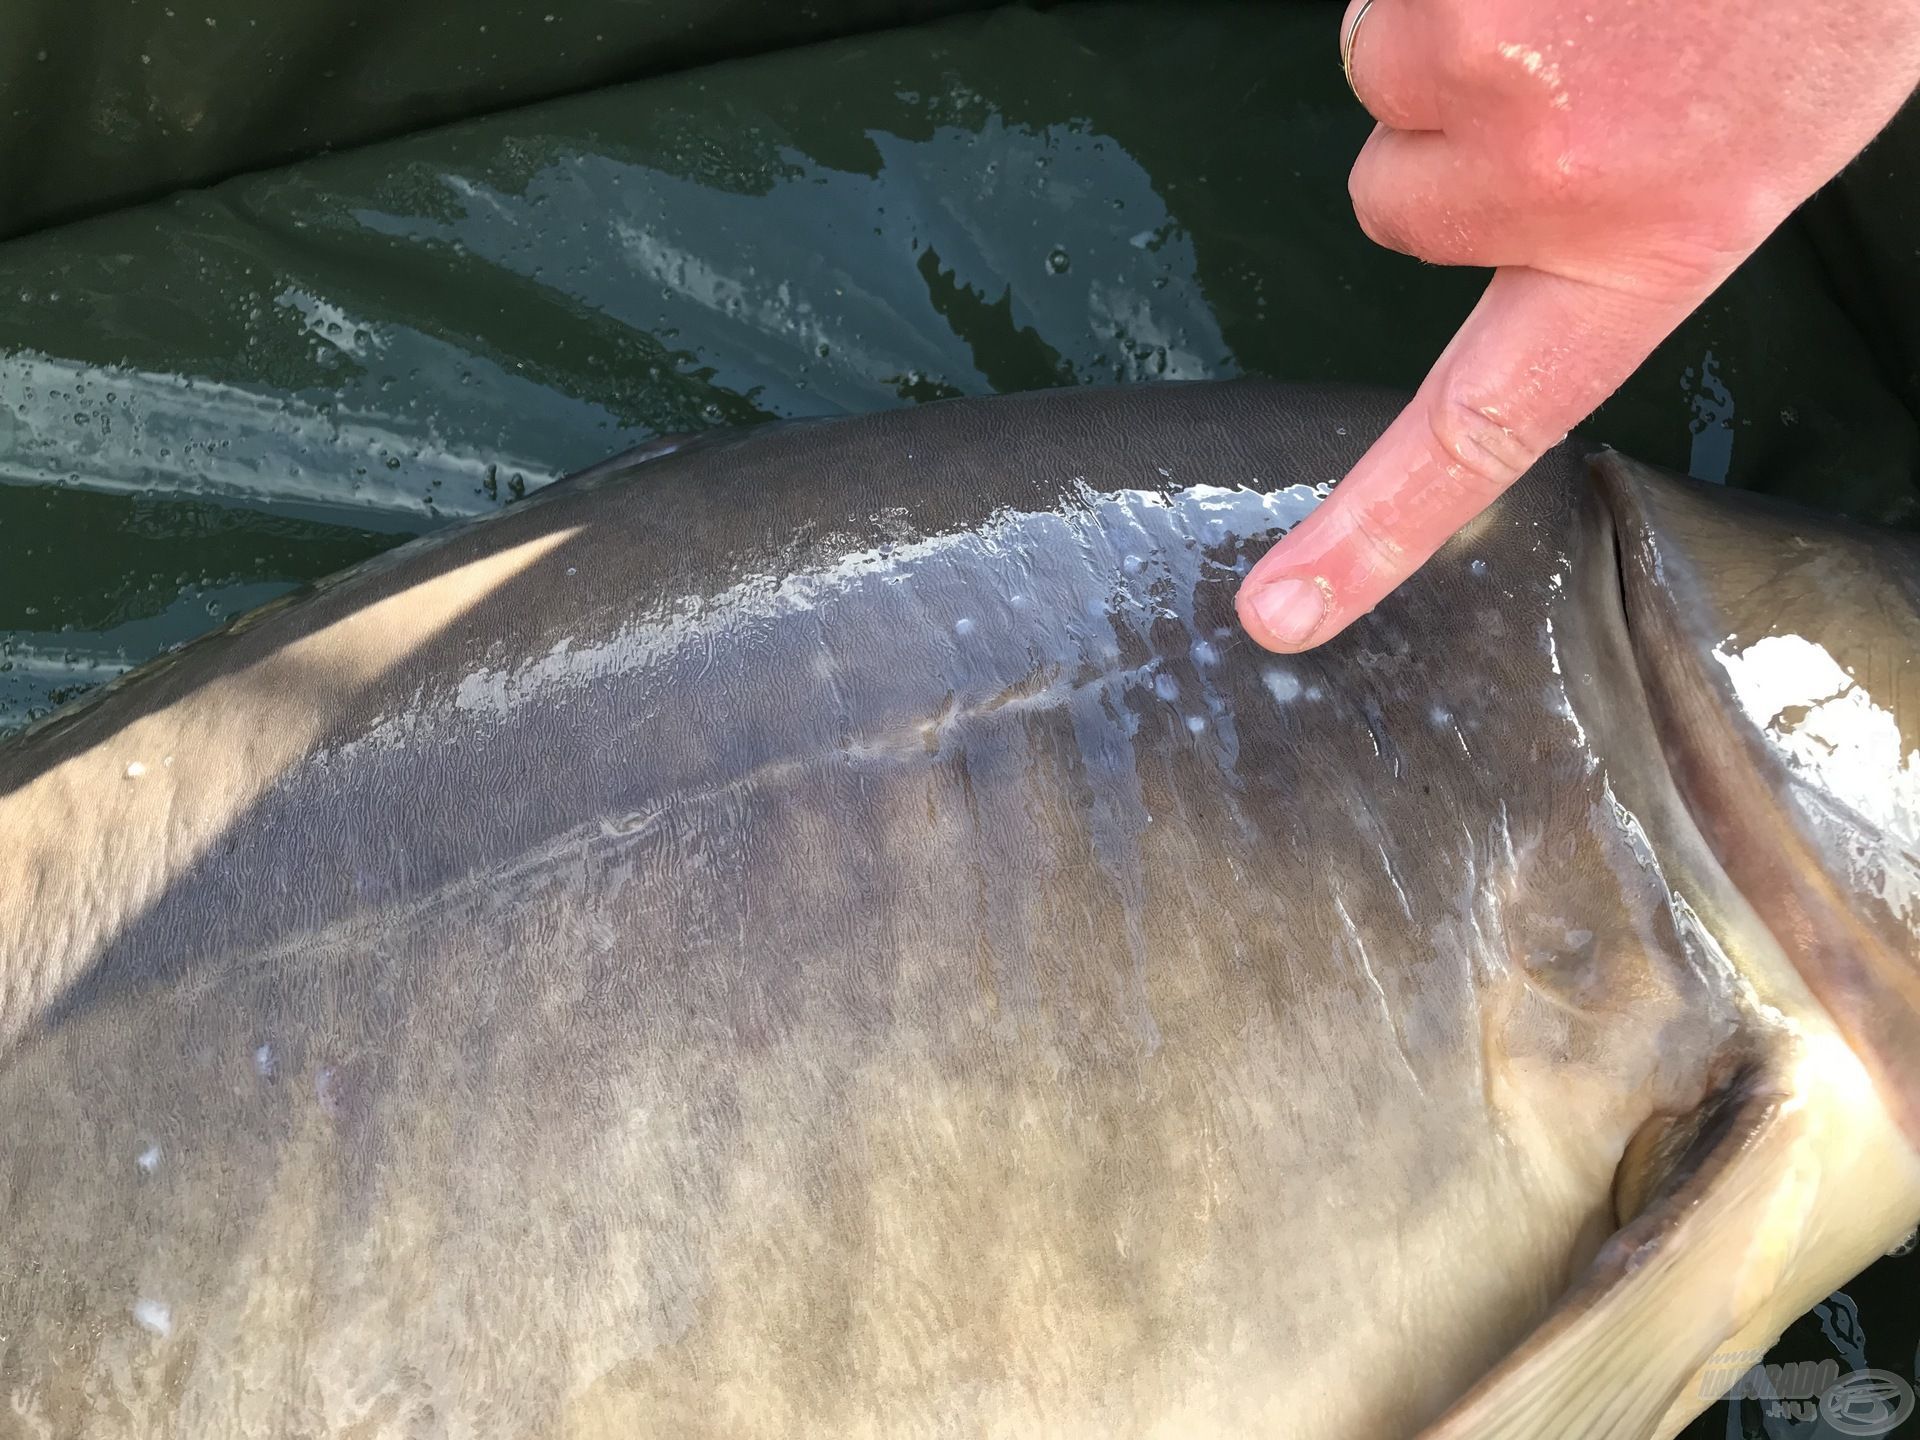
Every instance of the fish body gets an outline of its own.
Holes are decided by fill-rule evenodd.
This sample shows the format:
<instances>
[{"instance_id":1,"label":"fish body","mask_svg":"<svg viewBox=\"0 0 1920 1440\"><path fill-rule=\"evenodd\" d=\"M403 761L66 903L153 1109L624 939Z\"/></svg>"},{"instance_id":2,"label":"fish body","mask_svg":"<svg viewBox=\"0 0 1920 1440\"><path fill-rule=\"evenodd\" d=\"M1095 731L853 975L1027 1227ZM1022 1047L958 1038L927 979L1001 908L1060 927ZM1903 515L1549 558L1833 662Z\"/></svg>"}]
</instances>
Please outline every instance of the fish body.
<instances>
[{"instance_id":1,"label":"fish body","mask_svg":"<svg viewBox=\"0 0 1920 1440\"><path fill-rule=\"evenodd\" d=\"M1564 445L1372 615L1310 655L1276 658L1241 637L1230 602L1251 559L1311 509L1398 409L1374 393L1230 383L1028 395L707 439L565 482L492 518L420 541L140 671L0 751L0 1383L30 1432L226 1435L1667 1435L1739 1375L1714 1357L1758 1345L1900 1238L1920 1214L1915 1034L1915 554L1906 543L1750 508Z\"/></svg>"}]
</instances>

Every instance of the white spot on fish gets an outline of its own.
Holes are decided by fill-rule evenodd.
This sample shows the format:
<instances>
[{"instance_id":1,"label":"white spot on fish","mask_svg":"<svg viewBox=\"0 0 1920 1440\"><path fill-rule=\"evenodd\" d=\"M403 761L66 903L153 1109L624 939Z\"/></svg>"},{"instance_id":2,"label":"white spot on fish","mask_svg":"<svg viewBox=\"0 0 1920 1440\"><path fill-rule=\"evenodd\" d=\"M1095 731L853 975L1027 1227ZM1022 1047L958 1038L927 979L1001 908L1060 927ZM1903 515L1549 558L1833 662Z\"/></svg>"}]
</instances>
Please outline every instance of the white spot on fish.
<instances>
[{"instance_id":1,"label":"white spot on fish","mask_svg":"<svg viewBox=\"0 0 1920 1440\"><path fill-rule=\"evenodd\" d=\"M1203 717L1197 715L1187 716L1186 725L1190 732L1197 735L1205 730L1207 722Z\"/></svg>"},{"instance_id":2,"label":"white spot on fish","mask_svg":"<svg viewBox=\"0 0 1920 1440\"><path fill-rule=\"evenodd\" d=\"M1137 554L1127 554L1123 560L1123 570L1129 574L1138 574L1144 568L1145 564L1144 558Z\"/></svg>"},{"instance_id":3,"label":"white spot on fish","mask_svg":"<svg viewBox=\"0 0 1920 1440\"><path fill-rule=\"evenodd\" d=\"M1469 563L1469 571L1475 578L1485 578L1489 572L1489 568L1485 560L1476 558Z\"/></svg>"},{"instance_id":4,"label":"white spot on fish","mask_svg":"<svg viewBox=\"0 0 1920 1440\"><path fill-rule=\"evenodd\" d=\"M347 1098L347 1080L334 1066L324 1066L315 1075L315 1092L323 1112L331 1118L340 1118L345 1110Z\"/></svg>"},{"instance_id":5,"label":"white spot on fish","mask_svg":"<svg viewBox=\"0 0 1920 1440\"><path fill-rule=\"evenodd\" d=\"M1433 726L1437 728L1447 728L1454 724L1454 716L1447 708L1436 704L1430 708L1429 719Z\"/></svg>"},{"instance_id":6,"label":"white spot on fish","mask_svg":"<svg viewBox=\"0 0 1920 1440\"><path fill-rule=\"evenodd\" d=\"M1199 639L1192 645L1191 657L1196 665L1203 667L1211 667L1219 664L1220 656L1218 649L1206 639Z\"/></svg>"},{"instance_id":7,"label":"white spot on fish","mask_svg":"<svg viewBox=\"0 0 1920 1440\"><path fill-rule=\"evenodd\" d=\"M143 1329L154 1335L164 1338L171 1334L172 1318L170 1306L160 1301L144 1298L135 1302L131 1309L132 1318Z\"/></svg>"},{"instance_id":8,"label":"white spot on fish","mask_svg":"<svg viewBox=\"0 0 1920 1440\"><path fill-rule=\"evenodd\" d=\"M151 1144L137 1158L136 1163L141 1170L146 1173L153 1173L159 1165L162 1155L160 1147L156 1144Z\"/></svg>"},{"instance_id":9,"label":"white spot on fish","mask_svg":"<svg viewBox=\"0 0 1920 1440\"><path fill-rule=\"evenodd\" d=\"M972 618L962 617L955 622L954 627L955 633L962 637L970 636L975 628L975 623Z\"/></svg>"},{"instance_id":10,"label":"white spot on fish","mask_svg":"<svg viewBox=\"0 0 1920 1440\"><path fill-rule=\"evenodd\" d=\"M1270 667L1263 671L1263 682L1268 691L1279 703L1286 704L1298 699L1302 693L1301 682L1293 674L1278 668Z\"/></svg>"},{"instance_id":11,"label":"white spot on fish","mask_svg":"<svg viewBox=\"0 0 1920 1440\"><path fill-rule=\"evenodd\" d=\"M270 1079L275 1075L277 1067L276 1055L272 1043L263 1043L253 1052L253 1061L256 1072L261 1078Z\"/></svg>"},{"instance_id":12,"label":"white spot on fish","mask_svg":"<svg viewBox=\"0 0 1920 1440\"><path fill-rule=\"evenodd\" d=\"M140 779L146 772L146 767L143 762L135 761L127 765L125 773L127 779Z\"/></svg>"},{"instance_id":13,"label":"white spot on fish","mask_svg":"<svg viewBox=\"0 0 1920 1440\"><path fill-rule=\"evenodd\" d=\"M1163 672L1155 677L1154 688L1156 695L1163 700L1171 702L1179 698L1180 688L1176 679L1171 675Z\"/></svg>"}]
</instances>

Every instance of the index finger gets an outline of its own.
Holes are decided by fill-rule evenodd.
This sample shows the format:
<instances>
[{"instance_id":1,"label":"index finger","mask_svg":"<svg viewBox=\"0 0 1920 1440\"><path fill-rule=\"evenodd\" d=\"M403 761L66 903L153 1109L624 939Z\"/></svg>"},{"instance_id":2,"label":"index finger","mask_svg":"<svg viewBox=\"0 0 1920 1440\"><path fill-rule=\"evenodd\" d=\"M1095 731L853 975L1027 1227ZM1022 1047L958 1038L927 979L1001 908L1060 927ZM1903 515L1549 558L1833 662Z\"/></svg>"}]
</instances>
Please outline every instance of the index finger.
<instances>
[{"instance_id":1,"label":"index finger","mask_svg":"<svg viewBox=\"0 0 1920 1440\"><path fill-rule=\"evenodd\" d=\"M1255 641L1272 651L1295 652L1322 644L1375 606L1605 400L1714 287L1706 283L1697 295L1656 298L1519 266L1498 270L1480 301L1408 406L1324 502L1254 566L1236 597L1240 620Z\"/></svg>"}]
</instances>

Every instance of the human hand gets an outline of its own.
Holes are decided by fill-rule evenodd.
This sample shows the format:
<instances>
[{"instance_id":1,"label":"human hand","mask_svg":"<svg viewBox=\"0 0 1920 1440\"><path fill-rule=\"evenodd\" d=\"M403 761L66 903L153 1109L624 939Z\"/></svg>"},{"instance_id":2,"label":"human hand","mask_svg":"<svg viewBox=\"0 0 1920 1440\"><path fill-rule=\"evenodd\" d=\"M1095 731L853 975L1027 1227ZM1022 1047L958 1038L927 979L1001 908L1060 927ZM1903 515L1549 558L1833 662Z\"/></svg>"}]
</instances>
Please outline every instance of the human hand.
<instances>
[{"instance_id":1,"label":"human hand","mask_svg":"<svg viewBox=\"0 0 1920 1440\"><path fill-rule=\"evenodd\" d=\"M1323 504L1254 566L1237 595L1242 625L1266 648L1297 652L1327 640L1374 606L1600 404L1803 201L1865 147L1920 82L1920 2L1906 0L1373 0L1350 41L1354 89L1379 123L1355 164L1349 186L1361 226L1374 241L1433 263L1497 267L1487 291L1406 409ZM1350 0L1343 38L1366 0Z\"/></svg>"}]
</instances>

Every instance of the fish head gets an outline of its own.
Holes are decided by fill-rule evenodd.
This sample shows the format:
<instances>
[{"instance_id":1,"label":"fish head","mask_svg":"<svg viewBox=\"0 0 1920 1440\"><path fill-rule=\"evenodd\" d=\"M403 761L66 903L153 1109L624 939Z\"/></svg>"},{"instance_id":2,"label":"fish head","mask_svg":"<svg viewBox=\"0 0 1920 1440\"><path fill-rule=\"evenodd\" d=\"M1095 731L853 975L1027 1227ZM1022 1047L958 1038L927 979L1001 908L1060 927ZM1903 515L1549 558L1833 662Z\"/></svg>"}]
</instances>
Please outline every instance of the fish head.
<instances>
[{"instance_id":1,"label":"fish head","mask_svg":"<svg viewBox=\"0 0 1920 1440\"><path fill-rule=\"evenodd\" d=\"M1920 541L1799 513L1755 497L1709 489L1607 453L1593 463L1611 517L1631 646L1675 786L1713 855L1870 1073L1885 1104L1909 1139L1920 1147Z\"/></svg>"}]
</instances>

